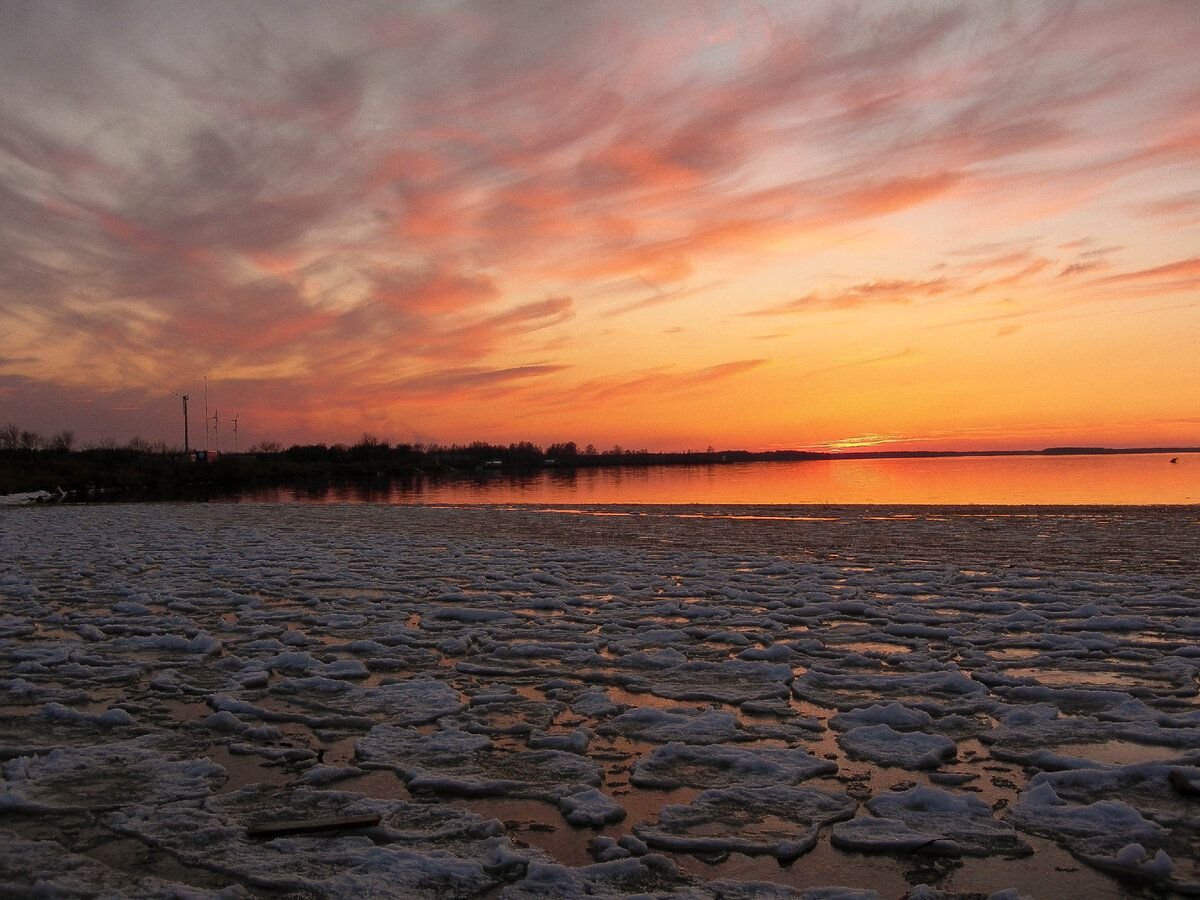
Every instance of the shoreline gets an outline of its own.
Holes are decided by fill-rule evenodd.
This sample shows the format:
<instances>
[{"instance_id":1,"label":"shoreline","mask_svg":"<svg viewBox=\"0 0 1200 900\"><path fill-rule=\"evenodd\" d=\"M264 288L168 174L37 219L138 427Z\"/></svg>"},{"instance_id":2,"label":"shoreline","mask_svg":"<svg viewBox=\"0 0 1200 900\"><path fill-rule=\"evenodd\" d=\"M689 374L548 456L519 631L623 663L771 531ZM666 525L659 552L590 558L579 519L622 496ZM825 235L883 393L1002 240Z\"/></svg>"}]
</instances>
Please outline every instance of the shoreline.
<instances>
[{"instance_id":1,"label":"shoreline","mask_svg":"<svg viewBox=\"0 0 1200 900\"><path fill-rule=\"evenodd\" d=\"M393 471L360 466L262 470L252 458L228 456L197 464L174 457L156 457L147 464L133 458L97 469L74 469L63 479L52 466L40 476L9 469L0 482L29 489L0 491L0 506L25 502L208 501L444 503L645 504L906 505L1186 505L1200 503L1200 481L1190 459L1164 451L1134 453L941 455L707 463L570 466L501 466L472 470ZM33 490L33 483L51 486Z\"/></svg>"},{"instance_id":2,"label":"shoreline","mask_svg":"<svg viewBox=\"0 0 1200 900\"><path fill-rule=\"evenodd\" d=\"M65 451L0 449L0 497L41 492L84 502L109 496L165 498L273 489L307 490L333 486L386 487L398 484L486 483L497 478L521 479L542 476L567 478L622 471L716 469L763 463L848 462L876 460L916 460L1073 458L1198 454L1200 448L1049 448L1038 450L918 451L727 451L672 453L633 451L555 459L541 457L489 460L492 448L466 455L460 450L439 451L422 458L410 448L381 445L338 449L321 446L269 453L227 453L196 461L177 452L146 452L123 449Z\"/></svg>"}]
</instances>

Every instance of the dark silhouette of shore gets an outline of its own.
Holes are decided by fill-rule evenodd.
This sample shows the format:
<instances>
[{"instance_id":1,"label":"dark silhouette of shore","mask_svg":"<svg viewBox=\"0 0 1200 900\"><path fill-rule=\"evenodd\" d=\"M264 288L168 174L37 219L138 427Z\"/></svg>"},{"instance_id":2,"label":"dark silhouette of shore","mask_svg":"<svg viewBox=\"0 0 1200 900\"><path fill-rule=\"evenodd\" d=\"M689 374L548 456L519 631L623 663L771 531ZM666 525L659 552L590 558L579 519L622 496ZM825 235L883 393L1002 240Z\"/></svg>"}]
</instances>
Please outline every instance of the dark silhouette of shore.
<instances>
[{"instance_id":1,"label":"dark silhouette of shore","mask_svg":"<svg viewBox=\"0 0 1200 900\"><path fill-rule=\"evenodd\" d=\"M45 490L75 500L100 499L169 499L233 493L263 487L305 487L326 484L382 485L395 481L476 477L491 470L526 472L553 468L564 469L666 466L718 466L744 463L971 457L1197 453L1200 447L1115 448L1070 446L1028 450L919 451L869 450L830 452L803 450L722 450L658 452L617 447L602 451L568 442L543 448L528 441L502 445L480 442L452 445L390 444L367 435L355 445L295 445L286 449L268 443L237 454L185 454L178 450L135 440L125 447L107 446L76 449L60 438L39 442L36 435L16 446L0 446L0 494Z\"/></svg>"}]
</instances>

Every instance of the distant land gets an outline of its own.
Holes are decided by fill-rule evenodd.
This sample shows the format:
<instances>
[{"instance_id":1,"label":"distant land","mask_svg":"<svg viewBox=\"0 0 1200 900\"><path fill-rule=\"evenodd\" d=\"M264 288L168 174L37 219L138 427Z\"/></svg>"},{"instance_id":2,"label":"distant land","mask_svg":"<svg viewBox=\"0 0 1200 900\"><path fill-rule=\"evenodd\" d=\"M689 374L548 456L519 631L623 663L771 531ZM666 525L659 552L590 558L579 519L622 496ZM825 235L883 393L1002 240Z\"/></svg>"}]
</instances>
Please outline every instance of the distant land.
<instances>
[{"instance_id":1,"label":"distant land","mask_svg":"<svg viewBox=\"0 0 1200 900\"><path fill-rule=\"evenodd\" d=\"M1200 453L1200 447L1167 447L1121 448L1063 446L1038 449L1008 450L947 450L913 451L884 450L872 451L810 451L804 450L748 451L736 450L716 452L711 455L729 458L713 461L728 462L791 461L821 460L931 458L1014 456L1154 454L1165 453Z\"/></svg>"},{"instance_id":2,"label":"distant land","mask_svg":"<svg viewBox=\"0 0 1200 900\"><path fill-rule=\"evenodd\" d=\"M264 486L309 486L325 484L368 484L425 478L470 478L498 470L518 473L549 469L563 470L604 467L707 466L747 463L975 457L1157 454L1200 454L1200 446L1122 448L1069 446L1022 450L866 450L844 451L786 450L720 450L661 452L614 447L600 452L590 445L581 450L574 442L553 444L544 449L530 442L497 445L479 442L463 445L393 445L367 435L355 445L296 445L285 449L269 442L238 453L185 454L180 450L136 440L129 445L71 449L72 441L61 435L50 441L30 441L25 445L0 444L0 495L44 490L61 499L168 499L237 492Z\"/></svg>"}]
</instances>

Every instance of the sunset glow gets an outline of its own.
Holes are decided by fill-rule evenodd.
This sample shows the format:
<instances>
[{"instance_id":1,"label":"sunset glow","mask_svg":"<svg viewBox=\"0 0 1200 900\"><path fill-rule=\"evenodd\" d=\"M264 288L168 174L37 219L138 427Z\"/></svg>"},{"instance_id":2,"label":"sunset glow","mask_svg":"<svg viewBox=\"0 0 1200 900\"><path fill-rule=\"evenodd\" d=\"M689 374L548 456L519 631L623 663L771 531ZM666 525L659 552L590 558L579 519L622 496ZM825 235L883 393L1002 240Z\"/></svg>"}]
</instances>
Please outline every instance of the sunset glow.
<instances>
[{"instance_id":1,"label":"sunset glow","mask_svg":"<svg viewBox=\"0 0 1200 900\"><path fill-rule=\"evenodd\" d=\"M207 375L212 406L241 420L241 442L353 442L366 431L393 442L558 441L654 448L938 449L1200 445L1200 6L1194 2L969 3L507 2L386 4L8 3L0 18L0 419L48 433L72 428L82 441L138 436L182 444L178 391L200 396Z\"/></svg>"}]
</instances>

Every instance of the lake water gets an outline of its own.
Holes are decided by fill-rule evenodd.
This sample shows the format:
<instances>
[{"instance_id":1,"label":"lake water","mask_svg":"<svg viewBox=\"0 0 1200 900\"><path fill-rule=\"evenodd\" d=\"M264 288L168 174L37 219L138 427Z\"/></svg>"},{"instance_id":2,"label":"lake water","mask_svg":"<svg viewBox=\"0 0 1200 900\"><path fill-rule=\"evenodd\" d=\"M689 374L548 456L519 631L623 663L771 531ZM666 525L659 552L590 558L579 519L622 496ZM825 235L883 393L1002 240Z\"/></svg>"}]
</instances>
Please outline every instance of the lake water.
<instances>
[{"instance_id":1,"label":"lake water","mask_svg":"<svg viewBox=\"0 0 1200 900\"><path fill-rule=\"evenodd\" d=\"M822 504L983 505L1144 505L1200 503L1200 454L1182 454L1174 464L1166 454L1124 455L872 459L690 466L583 469L547 469L517 474L494 470L457 478L425 478L393 483L387 488L344 487L315 490L273 489L242 494L241 501L427 504Z\"/></svg>"}]
</instances>

